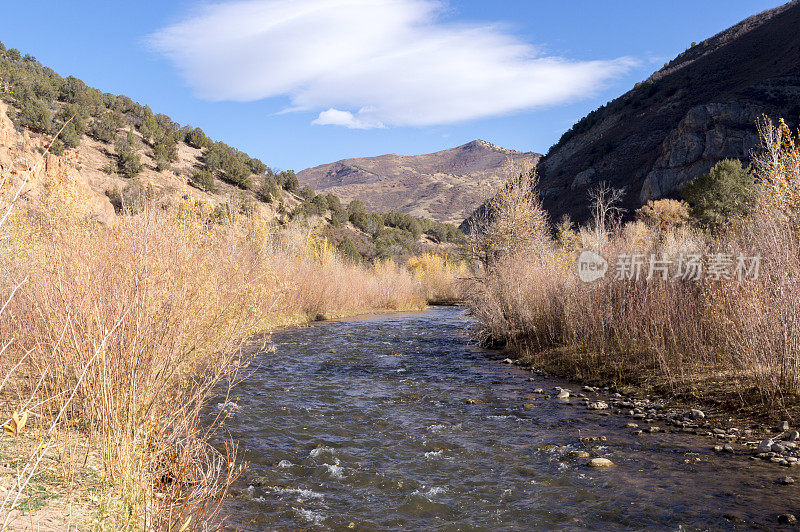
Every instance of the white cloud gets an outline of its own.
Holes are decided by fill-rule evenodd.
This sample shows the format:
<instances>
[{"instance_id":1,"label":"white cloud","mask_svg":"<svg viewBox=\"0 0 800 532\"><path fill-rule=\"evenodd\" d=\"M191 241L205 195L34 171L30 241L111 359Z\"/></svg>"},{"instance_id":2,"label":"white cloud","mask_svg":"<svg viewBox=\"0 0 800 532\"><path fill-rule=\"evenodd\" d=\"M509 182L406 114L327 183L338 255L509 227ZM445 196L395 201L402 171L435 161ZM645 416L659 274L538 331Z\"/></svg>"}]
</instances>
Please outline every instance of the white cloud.
<instances>
[{"instance_id":1,"label":"white cloud","mask_svg":"<svg viewBox=\"0 0 800 532\"><path fill-rule=\"evenodd\" d=\"M494 25L446 24L439 18L446 5L435 0L243 0L209 5L187 18L152 35L149 42L173 62L200 97L212 100L249 101L278 96L289 97L291 109L320 112L314 124L332 124L355 128L437 125L500 115L571 101L590 94L635 64L630 58L590 61L577 61L541 55L532 45L520 41Z\"/></svg>"},{"instance_id":2,"label":"white cloud","mask_svg":"<svg viewBox=\"0 0 800 532\"><path fill-rule=\"evenodd\" d=\"M363 120L357 117L350 112L332 108L319 113L318 117L311 123L315 125L338 125L353 129L368 129L385 127L381 122L372 122L368 120Z\"/></svg>"}]
</instances>

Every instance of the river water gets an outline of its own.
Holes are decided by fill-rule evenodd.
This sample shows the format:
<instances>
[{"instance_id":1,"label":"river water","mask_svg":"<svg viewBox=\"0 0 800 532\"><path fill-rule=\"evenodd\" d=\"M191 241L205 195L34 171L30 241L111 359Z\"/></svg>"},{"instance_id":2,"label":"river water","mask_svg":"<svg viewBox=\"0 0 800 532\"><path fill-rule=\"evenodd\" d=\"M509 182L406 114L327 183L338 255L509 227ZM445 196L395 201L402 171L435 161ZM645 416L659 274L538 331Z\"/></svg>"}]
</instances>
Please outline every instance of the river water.
<instances>
[{"instance_id":1,"label":"river water","mask_svg":"<svg viewBox=\"0 0 800 532\"><path fill-rule=\"evenodd\" d=\"M233 409L227 427L249 465L227 507L231 529L262 530L413 530L688 529L775 528L778 513L800 513L800 483L784 487L776 482L790 471L771 464L747 460L747 456L713 453L711 440L688 434L634 434L624 426L630 419L587 410L576 400L565 402L531 393L533 389L563 386L578 392L579 387L540 376L530 383L531 373L490 359L497 356L469 342L471 322L463 309L451 307L410 314L385 315L333 321L275 332L271 339L277 351L262 355L251 377L235 389L235 403L216 407ZM612 468L588 468L587 459L570 456L575 449L614 461ZM606 436L606 440L582 445L580 437Z\"/></svg>"}]
</instances>

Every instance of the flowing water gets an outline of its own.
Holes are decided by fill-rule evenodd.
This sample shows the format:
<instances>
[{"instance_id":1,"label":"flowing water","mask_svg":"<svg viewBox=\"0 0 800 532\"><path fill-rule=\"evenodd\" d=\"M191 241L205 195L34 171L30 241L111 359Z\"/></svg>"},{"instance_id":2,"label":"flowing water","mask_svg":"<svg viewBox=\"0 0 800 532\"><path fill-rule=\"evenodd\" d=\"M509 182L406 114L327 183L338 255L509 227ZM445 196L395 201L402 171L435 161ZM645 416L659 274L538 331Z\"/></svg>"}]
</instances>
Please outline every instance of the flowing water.
<instances>
[{"instance_id":1,"label":"flowing water","mask_svg":"<svg viewBox=\"0 0 800 532\"><path fill-rule=\"evenodd\" d=\"M249 465L227 507L230 528L253 530L394 530L668 529L775 528L777 514L800 511L800 485L782 486L775 481L792 470L749 460L744 455L715 454L708 439L688 434L632 434L624 417L586 410L578 401L564 402L531 393L534 388L577 387L543 377L529 383L530 372L489 359L497 356L469 342L470 319L461 308L434 308L424 312L324 322L308 327L281 330L271 337L277 352L263 354L251 377L235 389L235 404L217 405L233 412L227 426ZM614 461L615 467L600 469L586 467L587 458L573 458L569 452L580 448ZM583 445L580 436L606 436L606 441Z\"/></svg>"}]
</instances>

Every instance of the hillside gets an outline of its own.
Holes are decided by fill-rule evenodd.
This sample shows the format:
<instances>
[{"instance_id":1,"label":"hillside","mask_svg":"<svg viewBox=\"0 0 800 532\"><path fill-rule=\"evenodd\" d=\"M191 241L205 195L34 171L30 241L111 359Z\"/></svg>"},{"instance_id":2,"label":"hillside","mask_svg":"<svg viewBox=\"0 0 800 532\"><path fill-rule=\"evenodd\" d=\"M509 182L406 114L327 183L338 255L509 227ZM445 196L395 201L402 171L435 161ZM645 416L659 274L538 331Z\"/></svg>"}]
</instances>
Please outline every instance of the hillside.
<instances>
[{"instance_id":1,"label":"hillside","mask_svg":"<svg viewBox=\"0 0 800 532\"><path fill-rule=\"evenodd\" d=\"M395 212L372 212L359 202L344 204L335 194L300 186L293 171L274 172L269 166L232 146L208 138L201 129L180 124L123 95L112 95L88 86L74 76L62 77L33 58L0 43L0 174L17 180L49 145L51 150L44 164L27 185L20 200L36 211L47 196L47 186L55 179L70 179L79 191L88 217L108 226L121 211L135 212L146 203L164 206L188 200L205 205L219 223L227 223L238 216L254 214L279 227L299 223L316 230L352 259L403 258L435 248L445 253L464 237L454 226Z\"/></svg>"},{"instance_id":2,"label":"hillside","mask_svg":"<svg viewBox=\"0 0 800 532\"><path fill-rule=\"evenodd\" d=\"M595 184L604 181L625 191L624 205L630 212L649 200L676 195L688 181L707 172L719 160L725 158L749 159L750 152L757 144L756 119L765 114L773 118L781 117L796 125L800 111L800 3L796 0L781 7L758 14L704 41L696 43L632 90L586 116L565 133L540 161L538 171L544 205L554 221L566 213L579 222L588 217L588 191Z\"/></svg>"},{"instance_id":3,"label":"hillside","mask_svg":"<svg viewBox=\"0 0 800 532\"><path fill-rule=\"evenodd\" d=\"M348 159L307 169L297 173L300 183L325 192L332 192L344 200L359 199L371 210L384 212L394 210L443 222L460 222L507 178L532 169L541 155L529 152L524 153L502 148L481 140L476 140L458 147L424 155L410 156L391 154L375 157Z\"/></svg>"}]
</instances>

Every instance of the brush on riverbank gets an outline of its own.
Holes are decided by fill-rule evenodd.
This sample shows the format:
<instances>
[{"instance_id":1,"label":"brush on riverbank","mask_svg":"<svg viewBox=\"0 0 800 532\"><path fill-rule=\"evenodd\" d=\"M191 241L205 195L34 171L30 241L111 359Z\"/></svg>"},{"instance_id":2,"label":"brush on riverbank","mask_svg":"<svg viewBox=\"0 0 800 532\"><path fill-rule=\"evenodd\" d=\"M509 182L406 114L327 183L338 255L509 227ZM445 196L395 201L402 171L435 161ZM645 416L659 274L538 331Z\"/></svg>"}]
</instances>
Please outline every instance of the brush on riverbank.
<instances>
[{"instance_id":1,"label":"brush on riverbank","mask_svg":"<svg viewBox=\"0 0 800 532\"><path fill-rule=\"evenodd\" d=\"M49 178L41 204L24 210L14 203L31 172L18 184L6 175L0 257L0 291L4 294L0 323L4 407L9 413L8 434L23 434L30 442L16 449L26 453L7 490L0 518L29 520L16 509L35 510L20 503L44 485L61 500L74 500L63 490L85 490L83 518L114 528L197 530L219 521L219 503L240 471L233 442L221 453L209 444L224 420L201 424L201 414L209 398L233 387L267 338L260 335L273 327L328 316L420 308L425 302L419 284L406 269L389 261L372 267L343 261L326 241L301 227L279 230L263 220L249 216L221 224L205 206L187 202L167 208L150 204L121 216L108 228L88 219L80 192L68 172ZM59 475L43 475L42 463L59 463ZM96 466L96 480L85 481L87 462ZM67 456L84 456L84 460L63 459Z\"/></svg>"},{"instance_id":2,"label":"brush on riverbank","mask_svg":"<svg viewBox=\"0 0 800 532\"><path fill-rule=\"evenodd\" d=\"M678 393L724 396L731 405L759 408L766 416L784 411L793 417L800 390L800 286L800 229L798 177L800 155L786 126L762 122L763 150L756 160L756 176L762 185L756 208L748 217L712 235L689 226L673 226L639 222L610 226L595 217L594 226L575 231L567 224L553 240L540 203L528 193L530 182L504 191L495 206L497 214L472 241L477 267L470 289L470 307L482 323L484 340L513 348L529 362L569 377L614 384L643 384ZM574 272L578 249L594 249L607 257L703 257L704 273L721 256L730 261L730 278L709 276L690 280L662 279L658 272L648 280L646 267L639 279L615 279L614 265L603 279L583 283ZM733 274L739 257L760 257L760 274L742 281Z\"/></svg>"}]
</instances>

